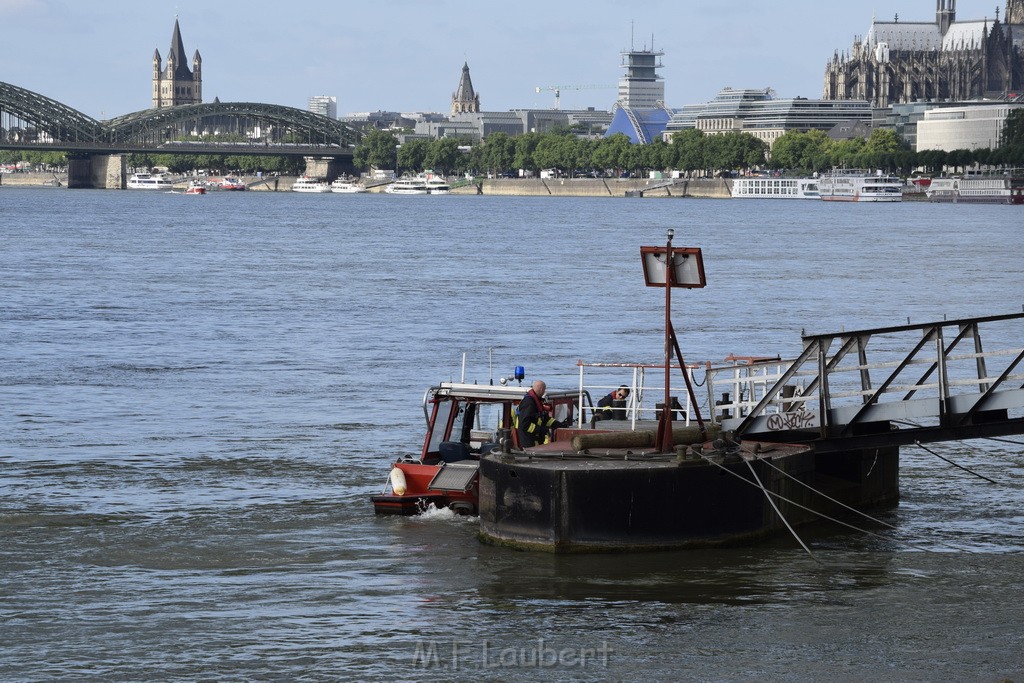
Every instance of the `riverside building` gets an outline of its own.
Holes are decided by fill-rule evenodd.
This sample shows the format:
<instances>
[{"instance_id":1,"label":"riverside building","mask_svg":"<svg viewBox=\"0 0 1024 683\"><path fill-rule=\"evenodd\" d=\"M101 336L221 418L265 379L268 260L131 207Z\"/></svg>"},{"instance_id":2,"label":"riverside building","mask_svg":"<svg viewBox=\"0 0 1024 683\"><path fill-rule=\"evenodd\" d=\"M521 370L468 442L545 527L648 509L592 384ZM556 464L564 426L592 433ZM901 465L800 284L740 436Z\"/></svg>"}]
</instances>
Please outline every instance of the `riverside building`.
<instances>
[{"instance_id":1,"label":"riverside building","mask_svg":"<svg viewBox=\"0 0 1024 683\"><path fill-rule=\"evenodd\" d=\"M802 97L777 99L772 88L752 89L735 89L727 87L721 90L712 101L704 104L688 105L677 111L668 123L664 135L667 142L676 131L695 128L709 135L736 132L748 133L764 141L771 147L780 136L789 131L806 132L812 130L828 131L857 124L871 125L872 111L867 100L810 100Z\"/></svg>"}]
</instances>

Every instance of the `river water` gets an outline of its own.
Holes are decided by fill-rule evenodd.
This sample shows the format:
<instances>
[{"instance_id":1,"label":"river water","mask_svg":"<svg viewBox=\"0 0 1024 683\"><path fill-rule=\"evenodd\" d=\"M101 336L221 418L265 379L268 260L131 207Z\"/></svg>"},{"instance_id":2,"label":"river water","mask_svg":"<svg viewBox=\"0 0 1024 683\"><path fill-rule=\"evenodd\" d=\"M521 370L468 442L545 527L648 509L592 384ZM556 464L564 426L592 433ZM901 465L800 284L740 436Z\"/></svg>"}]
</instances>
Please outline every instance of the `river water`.
<instances>
[{"instance_id":1,"label":"river water","mask_svg":"<svg viewBox=\"0 0 1024 683\"><path fill-rule=\"evenodd\" d=\"M408 680L761 680L1024 681L1024 438L936 444L931 449L997 481L992 485L911 446L902 450L902 503L882 518L896 529L877 535L825 527L801 532L820 565L788 537L750 548L622 555L551 556L479 545L474 520L438 513L416 518L376 517L367 498L382 488L391 459L420 450L423 389L462 374L483 382L521 365L556 389L576 386L576 360L658 362L661 352L661 294L644 286L638 247L664 244L666 227L676 229L675 245L702 247L709 287L675 295L674 321L688 360L800 352L800 334L1020 311L1024 296L1020 207L907 204L865 206L759 200L418 197L221 193L200 197L132 192L1 188L0 213L0 680Z\"/></svg>"}]
</instances>

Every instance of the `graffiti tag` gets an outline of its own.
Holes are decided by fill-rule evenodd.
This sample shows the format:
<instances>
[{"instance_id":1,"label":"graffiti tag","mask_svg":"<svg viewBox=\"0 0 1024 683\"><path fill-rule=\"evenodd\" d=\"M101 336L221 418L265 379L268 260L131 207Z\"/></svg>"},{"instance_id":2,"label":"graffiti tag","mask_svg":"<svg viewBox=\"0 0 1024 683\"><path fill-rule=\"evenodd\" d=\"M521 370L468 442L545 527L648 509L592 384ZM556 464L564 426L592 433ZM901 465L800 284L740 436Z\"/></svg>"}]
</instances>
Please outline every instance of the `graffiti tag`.
<instances>
[{"instance_id":1,"label":"graffiti tag","mask_svg":"<svg viewBox=\"0 0 1024 683\"><path fill-rule=\"evenodd\" d=\"M800 411L800 412L769 415L767 419L767 430L776 431L807 428L814 425L816 418L815 414L807 411Z\"/></svg>"}]
</instances>

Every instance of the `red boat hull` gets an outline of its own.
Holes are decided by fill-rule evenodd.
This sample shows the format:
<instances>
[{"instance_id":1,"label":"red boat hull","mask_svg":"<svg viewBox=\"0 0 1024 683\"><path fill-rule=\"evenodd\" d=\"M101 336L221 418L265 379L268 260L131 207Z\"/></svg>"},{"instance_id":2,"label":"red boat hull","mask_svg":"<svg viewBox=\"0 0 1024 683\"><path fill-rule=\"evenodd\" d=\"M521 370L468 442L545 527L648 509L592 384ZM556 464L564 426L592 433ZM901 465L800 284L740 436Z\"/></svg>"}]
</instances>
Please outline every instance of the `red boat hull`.
<instances>
[{"instance_id":1,"label":"red boat hull","mask_svg":"<svg viewBox=\"0 0 1024 683\"><path fill-rule=\"evenodd\" d=\"M432 505L438 509L449 508L460 514L476 514L478 509L478 493L477 476L465 491L441 491L432 489L428 486L443 466L443 462L435 465L399 461L392 466L402 471L406 484L406 491L400 495L395 492L390 482L383 493L371 497L376 514L414 515L424 512Z\"/></svg>"}]
</instances>

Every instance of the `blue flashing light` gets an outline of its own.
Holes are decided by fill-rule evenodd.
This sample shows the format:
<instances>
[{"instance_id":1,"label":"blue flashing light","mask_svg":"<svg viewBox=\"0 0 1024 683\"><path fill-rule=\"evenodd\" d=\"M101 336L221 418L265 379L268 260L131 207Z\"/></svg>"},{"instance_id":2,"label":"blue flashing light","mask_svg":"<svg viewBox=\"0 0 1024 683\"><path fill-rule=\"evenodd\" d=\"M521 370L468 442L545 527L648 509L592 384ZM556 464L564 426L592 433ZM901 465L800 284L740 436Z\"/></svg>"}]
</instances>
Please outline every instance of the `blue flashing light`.
<instances>
[{"instance_id":1,"label":"blue flashing light","mask_svg":"<svg viewBox=\"0 0 1024 683\"><path fill-rule=\"evenodd\" d=\"M525 370L523 366L515 366L514 371L514 378L521 382L525 377Z\"/></svg>"}]
</instances>

